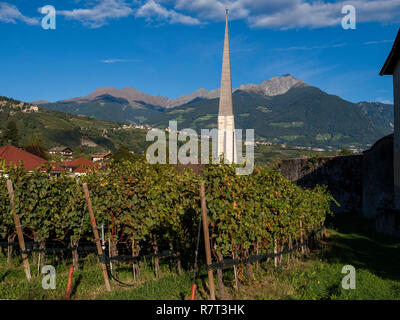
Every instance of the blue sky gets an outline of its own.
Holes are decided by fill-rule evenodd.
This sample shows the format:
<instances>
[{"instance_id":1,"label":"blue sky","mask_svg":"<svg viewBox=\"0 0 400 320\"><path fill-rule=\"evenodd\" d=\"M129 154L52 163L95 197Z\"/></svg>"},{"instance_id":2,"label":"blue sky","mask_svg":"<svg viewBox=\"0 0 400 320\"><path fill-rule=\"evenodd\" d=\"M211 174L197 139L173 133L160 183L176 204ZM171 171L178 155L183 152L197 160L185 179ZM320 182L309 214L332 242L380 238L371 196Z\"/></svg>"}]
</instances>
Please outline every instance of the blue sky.
<instances>
[{"instance_id":1,"label":"blue sky","mask_svg":"<svg viewBox=\"0 0 400 320\"><path fill-rule=\"evenodd\" d=\"M111 86L118 88L132 86L146 93L174 98L204 88L211 90L219 87L222 58L225 6L230 6L230 33L233 86L237 87L242 84L259 83L272 77L289 73L328 92L354 102L367 101L392 102L392 81L389 76L381 77L379 72L390 50L399 27L400 17L400 0L313 1L297 0L98 0L66 0L60 1L40 0L0 0L0 94L26 101L43 99L53 101L85 95L100 87ZM42 15L39 8L52 4L57 10L56 30L44 30L41 26ZM344 30L341 25L342 14L340 9L346 4L352 4L356 9L357 24L355 30Z\"/></svg>"}]
</instances>

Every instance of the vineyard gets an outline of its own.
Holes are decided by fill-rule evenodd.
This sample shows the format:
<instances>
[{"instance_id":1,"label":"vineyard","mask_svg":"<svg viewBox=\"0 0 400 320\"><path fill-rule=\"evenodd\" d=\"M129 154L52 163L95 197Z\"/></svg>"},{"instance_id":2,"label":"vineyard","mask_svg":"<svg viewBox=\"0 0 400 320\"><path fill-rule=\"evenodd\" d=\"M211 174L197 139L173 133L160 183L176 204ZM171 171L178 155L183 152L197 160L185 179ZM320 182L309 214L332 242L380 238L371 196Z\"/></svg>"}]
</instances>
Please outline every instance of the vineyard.
<instances>
[{"instance_id":1,"label":"vineyard","mask_svg":"<svg viewBox=\"0 0 400 320\"><path fill-rule=\"evenodd\" d=\"M108 243L111 257L121 255L136 257L168 250L174 253L179 271L192 269L201 213L200 196L200 184L204 182L210 233L210 244L213 260L221 262L226 258L244 260L252 256L279 251L285 248L291 248L323 225L333 199L324 186L313 189L303 189L286 180L276 170L257 168L249 176L236 176L234 165L204 166L198 175L190 169L180 170L171 165L150 165L144 162L127 162L122 164L112 164L105 170L94 170L78 179L64 174L52 176L44 169L29 173L22 169L3 166L3 174L0 178L0 242L14 242L16 227L11 214L10 198L6 186L7 177L11 180L14 187L14 211L20 217L25 240L38 245L41 264L45 261L45 247L56 244L61 248L71 248L73 261L77 264L79 243L93 242L93 233L82 184L87 183L97 224L105 226L105 239ZM251 274L251 263L237 267L237 276L242 278L245 271ZM139 265L133 262L134 268L139 275Z\"/></svg>"}]
</instances>

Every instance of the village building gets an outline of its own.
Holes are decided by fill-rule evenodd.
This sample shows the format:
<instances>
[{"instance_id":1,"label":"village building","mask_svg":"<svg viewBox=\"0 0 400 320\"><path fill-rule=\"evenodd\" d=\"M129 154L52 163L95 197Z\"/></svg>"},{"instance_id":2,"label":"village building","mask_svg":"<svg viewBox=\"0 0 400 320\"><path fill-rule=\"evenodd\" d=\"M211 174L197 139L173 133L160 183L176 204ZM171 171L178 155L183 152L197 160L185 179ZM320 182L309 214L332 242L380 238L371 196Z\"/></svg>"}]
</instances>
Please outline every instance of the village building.
<instances>
[{"instance_id":1,"label":"village building","mask_svg":"<svg viewBox=\"0 0 400 320\"><path fill-rule=\"evenodd\" d=\"M65 161L60 164L60 167L64 168L65 171L70 173L70 175L77 176L84 175L86 174L88 170L92 170L96 168L100 168L101 166L85 158L79 158L77 159Z\"/></svg>"},{"instance_id":2,"label":"village building","mask_svg":"<svg viewBox=\"0 0 400 320\"><path fill-rule=\"evenodd\" d=\"M98 153L92 154L92 161L95 162L101 162L101 163L105 161L110 159L112 155L112 154L108 152L109 153Z\"/></svg>"},{"instance_id":3,"label":"village building","mask_svg":"<svg viewBox=\"0 0 400 320\"><path fill-rule=\"evenodd\" d=\"M28 171L31 172L38 168L46 167L48 163L51 167L51 174L60 174L64 169L57 165L51 164L46 160L14 146L9 145L0 147L0 161L4 161L6 166L15 166L19 167L21 166Z\"/></svg>"},{"instance_id":4,"label":"village building","mask_svg":"<svg viewBox=\"0 0 400 320\"><path fill-rule=\"evenodd\" d=\"M47 169L50 164L51 168L51 175L58 175L64 172L68 173L72 176L78 176L85 175L88 170L101 169L102 165L89 160L85 158L80 158L72 160L67 160L57 164L51 163L45 159L39 157L28 152L13 146L4 146L0 148L0 164L3 160L6 166L10 166L14 165L18 167L22 166L26 171L33 172L35 169L40 168Z\"/></svg>"},{"instance_id":5,"label":"village building","mask_svg":"<svg viewBox=\"0 0 400 320\"><path fill-rule=\"evenodd\" d=\"M60 147L55 147L50 149L49 152L49 154L56 155L58 154L64 157L72 158L73 154L73 150L71 148L62 146L58 146Z\"/></svg>"},{"instance_id":6,"label":"village building","mask_svg":"<svg viewBox=\"0 0 400 320\"><path fill-rule=\"evenodd\" d=\"M39 110L38 106L34 105L30 105L30 106L23 109L22 108L22 112L27 113L32 113L39 112Z\"/></svg>"}]
</instances>

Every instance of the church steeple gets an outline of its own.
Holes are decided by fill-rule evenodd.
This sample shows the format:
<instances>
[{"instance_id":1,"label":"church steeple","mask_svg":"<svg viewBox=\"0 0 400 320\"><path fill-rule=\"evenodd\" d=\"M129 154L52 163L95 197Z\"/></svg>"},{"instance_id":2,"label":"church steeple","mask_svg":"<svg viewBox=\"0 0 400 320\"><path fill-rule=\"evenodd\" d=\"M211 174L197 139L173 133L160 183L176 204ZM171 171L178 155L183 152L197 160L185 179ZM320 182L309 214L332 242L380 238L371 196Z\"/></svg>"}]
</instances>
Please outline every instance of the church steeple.
<instances>
[{"instance_id":1,"label":"church steeple","mask_svg":"<svg viewBox=\"0 0 400 320\"><path fill-rule=\"evenodd\" d=\"M227 7L226 12L226 19L225 34L223 56L222 72L221 83L221 87L219 109L219 115L233 115L232 89L231 73L230 52L229 36L228 19L228 13L229 11Z\"/></svg>"},{"instance_id":2,"label":"church steeple","mask_svg":"<svg viewBox=\"0 0 400 320\"><path fill-rule=\"evenodd\" d=\"M229 39L228 18L229 9L226 9L226 19L225 34L223 54L223 58L221 82L218 118L218 153L219 155L223 154L227 162L232 163L236 163L237 159L236 150L236 141L234 133L235 129L233 111L232 88L231 72L230 51Z\"/></svg>"}]
</instances>

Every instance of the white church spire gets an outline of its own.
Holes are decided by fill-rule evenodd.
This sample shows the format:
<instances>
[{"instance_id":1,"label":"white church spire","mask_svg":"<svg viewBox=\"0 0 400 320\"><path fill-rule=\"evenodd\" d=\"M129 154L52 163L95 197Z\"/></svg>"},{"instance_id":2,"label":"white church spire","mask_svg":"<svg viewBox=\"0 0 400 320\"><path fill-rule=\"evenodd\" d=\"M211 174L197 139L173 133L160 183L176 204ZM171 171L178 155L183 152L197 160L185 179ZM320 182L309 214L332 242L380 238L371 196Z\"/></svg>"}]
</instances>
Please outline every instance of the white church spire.
<instances>
[{"instance_id":1,"label":"white church spire","mask_svg":"<svg viewBox=\"0 0 400 320\"><path fill-rule=\"evenodd\" d=\"M228 162L232 163L237 161L236 148L234 132L235 128L234 121L232 91L231 69L228 22L228 9L226 9L226 21L224 45L223 58L221 82L220 97L218 116L218 155L224 154L225 158Z\"/></svg>"}]
</instances>

